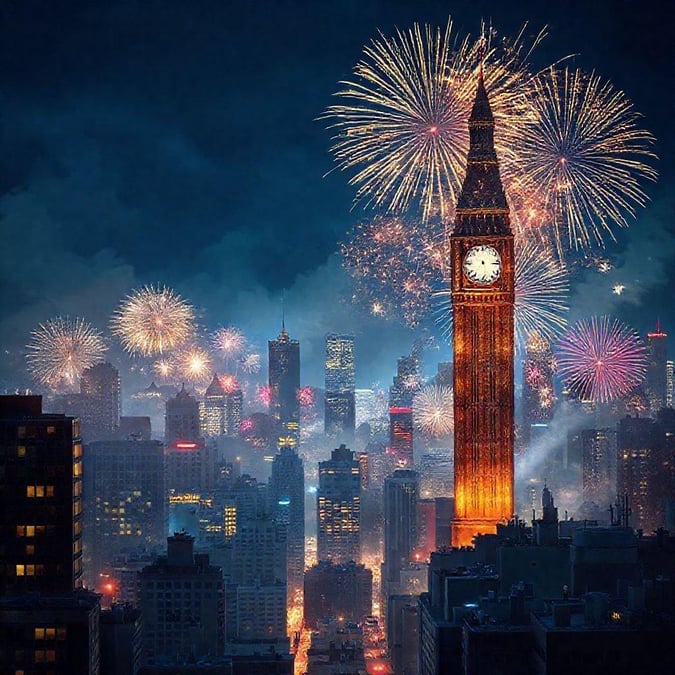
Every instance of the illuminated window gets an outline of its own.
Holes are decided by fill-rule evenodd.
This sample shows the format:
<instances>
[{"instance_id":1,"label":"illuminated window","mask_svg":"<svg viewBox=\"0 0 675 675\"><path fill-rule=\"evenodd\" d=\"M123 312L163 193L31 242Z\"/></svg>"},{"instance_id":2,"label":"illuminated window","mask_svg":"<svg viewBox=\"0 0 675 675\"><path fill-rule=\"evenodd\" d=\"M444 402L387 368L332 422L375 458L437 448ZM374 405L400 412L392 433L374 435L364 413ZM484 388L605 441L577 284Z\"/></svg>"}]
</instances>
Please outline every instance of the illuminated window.
<instances>
[{"instance_id":1,"label":"illuminated window","mask_svg":"<svg viewBox=\"0 0 675 675\"><path fill-rule=\"evenodd\" d=\"M45 631L45 639L51 640L55 640L56 638L56 629L54 628L46 628Z\"/></svg>"},{"instance_id":2,"label":"illuminated window","mask_svg":"<svg viewBox=\"0 0 675 675\"><path fill-rule=\"evenodd\" d=\"M56 433L56 427L51 425L47 427L47 432L48 434L52 434Z\"/></svg>"},{"instance_id":3,"label":"illuminated window","mask_svg":"<svg viewBox=\"0 0 675 675\"><path fill-rule=\"evenodd\" d=\"M43 628L35 628L34 631L34 639L37 640L43 640L45 637L45 629Z\"/></svg>"},{"instance_id":4,"label":"illuminated window","mask_svg":"<svg viewBox=\"0 0 675 675\"><path fill-rule=\"evenodd\" d=\"M24 446L17 446L17 457L25 457L26 455L26 447Z\"/></svg>"},{"instance_id":5,"label":"illuminated window","mask_svg":"<svg viewBox=\"0 0 675 675\"><path fill-rule=\"evenodd\" d=\"M35 549L34 545L26 545L25 548L25 554L28 555L34 555L35 551Z\"/></svg>"},{"instance_id":6,"label":"illuminated window","mask_svg":"<svg viewBox=\"0 0 675 675\"><path fill-rule=\"evenodd\" d=\"M35 486L27 486L26 489L26 495L29 499L35 497Z\"/></svg>"},{"instance_id":7,"label":"illuminated window","mask_svg":"<svg viewBox=\"0 0 675 675\"><path fill-rule=\"evenodd\" d=\"M21 564L17 564L16 567L16 576L24 576L25 574L25 566Z\"/></svg>"}]
</instances>

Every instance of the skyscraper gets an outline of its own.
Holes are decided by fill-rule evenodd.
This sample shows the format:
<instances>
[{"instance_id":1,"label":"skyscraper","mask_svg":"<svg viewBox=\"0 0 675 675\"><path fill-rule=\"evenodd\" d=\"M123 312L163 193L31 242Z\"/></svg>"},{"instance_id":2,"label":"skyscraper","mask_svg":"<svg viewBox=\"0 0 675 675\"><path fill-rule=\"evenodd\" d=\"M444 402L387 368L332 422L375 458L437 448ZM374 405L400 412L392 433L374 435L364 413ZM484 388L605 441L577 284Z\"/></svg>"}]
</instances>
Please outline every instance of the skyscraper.
<instances>
[{"instance_id":1,"label":"skyscraper","mask_svg":"<svg viewBox=\"0 0 675 675\"><path fill-rule=\"evenodd\" d=\"M527 341L525 359L523 365L523 422L522 427L523 439L526 444L531 440L532 426L537 425L546 425L553 419L554 403L553 374L555 366L550 344L537 333L531 333Z\"/></svg>"},{"instance_id":2,"label":"skyscraper","mask_svg":"<svg viewBox=\"0 0 675 675\"><path fill-rule=\"evenodd\" d=\"M469 123L470 142L466 174L456 211L455 224L450 238L452 278L451 288L454 320L453 341L455 430L455 518L452 535L453 546L470 545L475 534L495 532L496 523L508 520L514 512L514 372L514 246L508 207L501 182L494 144L494 120L481 73Z\"/></svg>"},{"instance_id":3,"label":"skyscraper","mask_svg":"<svg viewBox=\"0 0 675 675\"><path fill-rule=\"evenodd\" d=\"M325 388L326 392L355 392L355 368L354 345L354 335L332 334L326 334Z\"/></svg>"},{"instance_id":4,"label":"skyscraper","mask_svg":"<svg viewBox=\"0 0 675 675\"><path fill-rule=\"evenodd\" d=\"M82 586L82 445L78 420L61 415L42 413L42 396L0 396L0 442L4 451L0 454L0 540L3 546L2 559L4 574L0 575L0 595L15 595L33 591L45 594L67 594Z\"/></svg>"},{"instance_id":5,"label":"skyscraper","mask_svg":"<svg viewBox=\"0 0 675 675\"><path fill-rule=\"evenodd\" d=\"M299 340L291 340L282 322L282 329L277 339L268 341L269 388L270 392L270 414L277 424L279 429L277 446L287 445L293 447L297 446L299 438L300 405L297 396L300 385L300 349Z\"/></svg>"},{"instance_id":6,"label":"skyscraper","mask_svg":"<svg viewBox=\"0 0 675 675\"><path fill-rule=\"evenodd\" d=\"M411 555L417 544L417 502L419 495L419 477L416 471L405 469L399 469L385 479L384 490L384 549L383 582L391 582L395 583L399 581L401 569L411 561Z\"/></svg>"},{"instance_id":7,"label":"skyscraper","mask_svg":"<svg viewBox=\"0 0 675 675\"><path fill-rule=\"evenodd\" d=\"M201 435L199 404L183 387L177 395L166 402L165 433L166 488L180 493L208 491L214 489L216 468L215 447L210 443L205 443Z\"/></svg>"},{"instance_id":8,"label":"skyscraper","mask_svg":"<svg viewBox=\"0 0 675 675\"><path fill-rule=\"evenodd\" d=\"M201 431L204 436L216 437L224 434L226 425L225 417L226 405L226 393L216 373L214 373L213 379L207 388L204 394L204 398L200 406L200 415Z\"/></svg>"},{"instance_id":9,"label":"skyscraper","mask_svg":"<svg viewBox=\"0 0 675 675\"><path fill-rule=\"evenodd\" d=\"M121 384L119 372L111 363L105 362L90 367L83 371L80 380L80 392L92 400L89 406L90 412L90 418L86 422L91 425L97 436L100 436L106 432L115 432L119 426L121 410Z\"/></svg>"},{"instance_id":10,"label":"skyscraper","mask_svg":"<svg viewBox=\"0 0 675 675\"><path fill-rule=\"evenodd\" d=\"M667 333L662 330L659 322L657 319L656 330L647 334L647 349L648 357L645 387L649 403L651 415L655 418L657 411L666 406L667 396Z\"/></svg>"},{"instance_id":11,"label":"skyscraper","mask_svg":"<svg viewBox=\"0 0 675 675\"><path fill-rule=\"evenodd\" d=\"M355 428L355 378L354 337L350 335L334 334L327 334L326 338L324 427L326 434L335 438L344 436L343 440L350 441Z\"/></svg>"},{"instance_id":12,"label":"skyscraper","mask_svg":"<svg viewBox=\"0 0 675 675\"><path fill-rule=\"evenodd\" d=\"M344 563L351 561L358 562L360 557L361 515L361 484L360 465L353 452L344 445L332 451L331 459L319 463L319 487L317 493L317 525L318 531L317 552L319 561L327 560Z\"/></svg>"},{"instance_id":13,"label":"skyscraper","mask_svg":"<svg viewBox=\"0 0 675 675\"><path fill-rule=\"evenodd\" d=\"M389 412L390 426L389 424L390 431L389 450L395 457L396 466L401 468L412 467L414 458L413 455L413 436L414 432L413 415L413 411L412 407L390 407Z\"/></svg>"},{"instance_id":14,"label":"skyscraper","mask_svg":"<svg viewBox=\"0 0 675 675\"><path fill-rule=\"evenodd\" d=\"M287 529L287 581L289 597L293 597L295 591L302 588L305 563L305 519L304 496L304 472L302 460L294 449L289 447L282 447L274 459L269 484L270 511L277 522L286 521Z\"/></svg>"},{"instance_id":15,"label":"skyscraper","mask_svg":"<svg viewBox=\"0 0 675 675\"><path fill-rule=\"evenodd\" d=\"M582 492L584 501L593 502L603 509L613 502L616 494L617 464L617 434L615 429L602 428L600 429L588 429L581 431L582 477Z\"/></svg>"},{"instance_id":16,"label":"skyscraper","mask_svg":"<svg viewBox=\"0 0 675 675\"><path fill-rule=\"evenodd\" d=\"M164 481L164 447L160 441L145 440L120 440L116 441L99 441L87 444L85 448L86 459L84 467L85 517L85 536L87 558L86 575L89 585L93 587L99 573L119 554L157 548L163 545L166 537L167 499Z\"/></svg>"}]
</instances>

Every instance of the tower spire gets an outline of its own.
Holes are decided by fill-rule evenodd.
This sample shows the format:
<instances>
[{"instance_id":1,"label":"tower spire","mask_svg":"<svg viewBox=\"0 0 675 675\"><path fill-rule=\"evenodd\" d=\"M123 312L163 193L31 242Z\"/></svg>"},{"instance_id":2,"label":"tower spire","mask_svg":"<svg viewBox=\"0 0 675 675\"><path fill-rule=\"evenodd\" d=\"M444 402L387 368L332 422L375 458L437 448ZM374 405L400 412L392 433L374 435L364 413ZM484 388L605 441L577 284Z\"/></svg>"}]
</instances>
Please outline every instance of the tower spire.
<instances>
[{"instance_id":1,"label":"tower spire","mask_svg":"<svg viewBox=\"0 0 675 675\"><path fill-rule=\"evenodd\" d=\"M499 172L498 162L494 145L494 120L483 78L481 56L481 68L479 73L476 93L469 121L470 142L466 174L457 206L453 235L497 235L512 234L510 226L508 207Z\"/></svg>"}]
</instances>

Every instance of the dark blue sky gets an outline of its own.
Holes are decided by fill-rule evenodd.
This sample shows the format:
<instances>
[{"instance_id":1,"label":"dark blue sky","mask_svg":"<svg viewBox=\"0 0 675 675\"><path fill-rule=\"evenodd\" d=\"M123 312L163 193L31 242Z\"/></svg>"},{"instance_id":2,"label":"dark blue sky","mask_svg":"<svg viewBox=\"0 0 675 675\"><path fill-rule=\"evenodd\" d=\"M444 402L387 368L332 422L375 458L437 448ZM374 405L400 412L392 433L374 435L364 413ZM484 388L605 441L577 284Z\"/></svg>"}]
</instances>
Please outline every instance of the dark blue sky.
<instances>
[{"instance_id":1,"label":"dark blue sky","mask_svg":"<svg viewBox=\"0 0 675 675\"><path fill-rule=\"evenodd\" d=\"M672 295L675 260L673 201L674 28L667 0L624 0L548 2L321 1L305 2L131 1L4 0L0 5L0 227L4 241L0 269L0 388L27 385L21 351L37 322L59 314L82 315L102 329L122 296L139 283L168 283L200 307L210 328L234 322L262 346L278 332L280 295L286 289L288 330L303 341L304 383L319 384L323 334L331 330L353 330L361 337L362 385L376 377L389 382L396 357L408 350L415 334L403 328L363 317L338 301L346 282L336 255L337 244L359 217L351 209L353 194L344 173L331 172L330 134L316 118L328 105L340 79L348 76L370 38L416 21L444 25L450 12L459 31L476 33L483 17L509 36L528 20L534 33L547 24L550 33L533 58L537 66L574 52L576 65L603 75L628 94L658 140L660 182L648 188L653 201L611 250L619 266L609 276L578 278L572 298L573 314L611 311L645 332L659 312L667 328L675 332ZM617 281L628 285L621 299L608 290ZM366 374L365 367L377 359L381 368Z\"/></svg>"}]
</instances>

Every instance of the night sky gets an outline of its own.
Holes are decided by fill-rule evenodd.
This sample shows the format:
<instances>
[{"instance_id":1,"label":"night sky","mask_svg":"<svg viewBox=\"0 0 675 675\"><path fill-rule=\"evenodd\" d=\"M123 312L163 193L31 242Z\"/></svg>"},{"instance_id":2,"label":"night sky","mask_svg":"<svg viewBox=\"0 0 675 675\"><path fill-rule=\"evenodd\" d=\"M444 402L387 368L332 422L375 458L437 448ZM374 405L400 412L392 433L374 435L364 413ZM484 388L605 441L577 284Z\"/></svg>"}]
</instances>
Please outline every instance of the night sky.
<instances>
[{"instance_id":1,"label":"night sky","mask_svg":"<svg viewBox=\"0 0 675 675\"><path fill-rule=\"evenodd\" d=\"M609 311L645 333L659 314L666 328L675 333L672 290L675 284L674 149L673 143L675 31L667 0L571 0L558 2L340 0L303 2L135 1L1 0L0 5L0 225L3 243L0 270L0 390L32 386L25 369L24 347L37 323L58 315L82 316L104 331L122 296L144 283L169 284L198 307L204 326L237 325L266 352L266 341L279 333L282 293L286 293L286 329L302 342L303 384L322 385L323 336L330 331L352 331L358 336L358 385L389 384L397 357L408 352L417 333L391 322L366 317L340 300L347 294L349 279L341 269L337 245L358 219L347 174L332 170L330 131L317 119L378 29L387 35L416 21L444 26L450 12L460 33L477 34L482 17L510 36L527 20L533 34L546 24L550 33L531 61L539 68L564 55L577 54L572 63L601 74L626 93L657 138L659 182L646 187L652 202L608 250L617 267L607 275L587 271L574 278L571 318ZM617 282L628 287L620 298L610 291Z\"/></svg>"}]
</instances>

